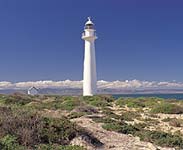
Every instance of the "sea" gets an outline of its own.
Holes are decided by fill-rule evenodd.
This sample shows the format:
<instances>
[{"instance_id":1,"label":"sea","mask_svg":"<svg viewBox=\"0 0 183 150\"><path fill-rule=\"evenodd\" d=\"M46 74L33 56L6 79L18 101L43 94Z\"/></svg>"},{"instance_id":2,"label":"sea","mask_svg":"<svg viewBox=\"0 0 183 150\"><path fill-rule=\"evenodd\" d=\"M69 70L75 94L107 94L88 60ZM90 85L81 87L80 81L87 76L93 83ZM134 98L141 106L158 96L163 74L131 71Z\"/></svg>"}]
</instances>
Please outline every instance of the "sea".
<instances>
[{"instance_id":1,"label":"sea","mask_svg":"<svg viewBox=\"0 0 183 150\"><path fill-rule=\"evenodd\" d=\"M117 94L112 96L116 99L120 97L128 98L129 97L134 98L145 97L149 98L147 97L156 97L166 99L170 99L183 100L183 94Z\"/></svg>"}]
</instances>

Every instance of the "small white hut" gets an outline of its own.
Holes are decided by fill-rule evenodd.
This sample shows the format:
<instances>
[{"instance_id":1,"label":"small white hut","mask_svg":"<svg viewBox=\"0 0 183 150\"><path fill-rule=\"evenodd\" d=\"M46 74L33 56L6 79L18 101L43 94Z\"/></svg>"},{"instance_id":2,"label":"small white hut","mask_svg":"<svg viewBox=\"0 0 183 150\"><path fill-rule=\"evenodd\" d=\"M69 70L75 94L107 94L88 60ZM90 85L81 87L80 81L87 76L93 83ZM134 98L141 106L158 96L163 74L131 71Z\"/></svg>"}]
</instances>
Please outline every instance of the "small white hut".
<instances>
[{"instance_id":1,"label":"small white hut","mask_svg":"<svg viewBox=\"0 0 183 150\"><path fill-rule=\"evenodd\" d=\"M30 95L35 96L33 95L38 95L39 92L37 88L33 87L32 87L28 89L28 95Z\"/></svg>"}]
</instances>

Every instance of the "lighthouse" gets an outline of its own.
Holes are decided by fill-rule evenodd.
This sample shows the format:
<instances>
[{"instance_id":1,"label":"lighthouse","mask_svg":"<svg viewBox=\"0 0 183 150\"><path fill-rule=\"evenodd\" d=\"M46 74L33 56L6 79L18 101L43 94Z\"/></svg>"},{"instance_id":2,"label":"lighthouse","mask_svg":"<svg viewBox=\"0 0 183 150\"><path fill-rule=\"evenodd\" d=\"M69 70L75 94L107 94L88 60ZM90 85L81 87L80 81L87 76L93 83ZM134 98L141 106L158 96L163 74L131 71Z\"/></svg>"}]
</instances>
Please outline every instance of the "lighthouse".
<instances>
[{"instance_id":1,"label":"lighthouse","mask_svg":"<svg viewBox=\"0 0 183 150\"><path fill-rule=\"evenodd\" d=\"M84 31L82 35L82 38L85 42L84 62L83 80L83 96L92 96L96 94L97 90L97 83L96 66L95 49L95 41L97 38L96 33L94 27L94 23L92 22L90 17L88 17L88 21L85 24Z\"/></svg>"}]
</instances>

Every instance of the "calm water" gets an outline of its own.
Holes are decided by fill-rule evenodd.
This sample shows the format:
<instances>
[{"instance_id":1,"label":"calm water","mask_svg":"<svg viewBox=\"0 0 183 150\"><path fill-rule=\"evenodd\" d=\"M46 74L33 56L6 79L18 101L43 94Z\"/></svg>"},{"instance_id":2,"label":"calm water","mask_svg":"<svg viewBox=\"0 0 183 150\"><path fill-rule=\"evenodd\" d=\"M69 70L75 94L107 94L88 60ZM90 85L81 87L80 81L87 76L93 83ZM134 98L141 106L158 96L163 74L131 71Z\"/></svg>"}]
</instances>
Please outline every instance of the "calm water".
<instances>
[{"instance_id":1,"label":"calm water","mask_svg":"<svg viewBox=\"0 0 183 150\"><path fill-rule=\"evenodd\" d=\"M118 95L112 95L116 98L123 97L130 97L134 98L143 97L155 97L167 99L172 99L183 100L183 94L122 94Z\"/></svg>"}]
</instances>

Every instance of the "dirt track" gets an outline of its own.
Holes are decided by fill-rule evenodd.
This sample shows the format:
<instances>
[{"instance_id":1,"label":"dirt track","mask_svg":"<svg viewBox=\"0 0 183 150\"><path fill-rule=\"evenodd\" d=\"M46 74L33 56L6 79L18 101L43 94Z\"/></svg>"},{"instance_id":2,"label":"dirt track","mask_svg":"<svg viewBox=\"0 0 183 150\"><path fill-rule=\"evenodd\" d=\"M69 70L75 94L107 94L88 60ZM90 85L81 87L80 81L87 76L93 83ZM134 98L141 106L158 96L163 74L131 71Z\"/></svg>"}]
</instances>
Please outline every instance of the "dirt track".
<instances>
[{"instance_id":1,"label":"dirt track","mask_svg":"<svg viewBox=\"0 0 183 150\"><path fill-rule=\"evenodd\" d=\"M128 135L118 133L104 130L101 126L101 124L93 122L91 119L84 117L82 117L80 118L73 119L73 121L80 125L88 130L93 133L93 135L97 138L104 144L103 147L97 147L99 148L94 147L86 142L80 137L75 138L71 143L73 144L85 146L88 150L129 150L157 150L158 147L161 150L175 150L172 148L163 148L155 146L152 144L147 142L143 142L139 140L139 138Z\"/></svg>"}]
</instances>

